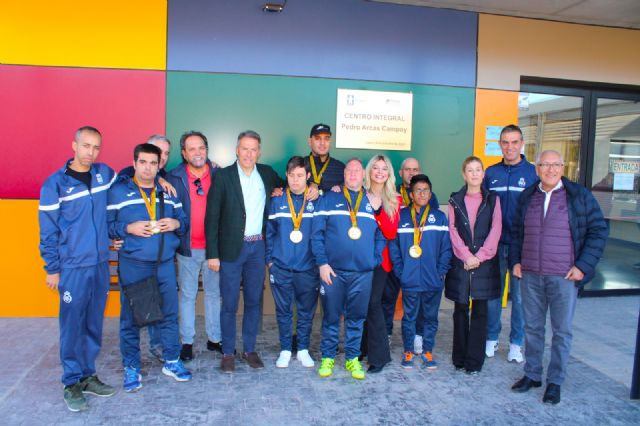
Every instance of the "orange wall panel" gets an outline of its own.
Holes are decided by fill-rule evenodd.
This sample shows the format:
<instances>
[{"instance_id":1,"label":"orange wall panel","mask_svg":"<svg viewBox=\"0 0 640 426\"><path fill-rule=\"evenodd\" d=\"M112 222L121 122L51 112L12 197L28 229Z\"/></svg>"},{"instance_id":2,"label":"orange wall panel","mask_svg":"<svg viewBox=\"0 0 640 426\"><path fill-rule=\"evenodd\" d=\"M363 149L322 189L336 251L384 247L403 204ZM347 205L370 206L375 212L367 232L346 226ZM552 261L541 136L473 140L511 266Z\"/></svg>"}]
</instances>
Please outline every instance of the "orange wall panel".
<instances>
[{"instance_id":1,"label":"orange wall panel","mask_svg":"<svg viewBox=\"0 0 640 426\"><path fill-rule=\"evenodd\" d=\"M474 132L474 155L482 159L484 163L485 168L501 160L501 156L485 156L485 134L487 126L498 126L503 127L509 124L517 124L518 118L518 92L480 89L476 89L476 102Z\"/></svg>"},{"instance_id":2,"label":"orange wall panel","mask_svg":"<svg viewBox=\"0 0 640 426\"><path fill-rule=\"evenodd\" d=\"M58 316L59 301L57 292L51 291L45 284L45 273L39 251L38 200L0 200L0 223L4 224L2 243L0 247L0 269L2 273L2 288L4 292L4 297L0 298L0 317ZM109 295L106 312L107 316L118 316L120 307L119 300L119 292L113 290Z\"/></svg>"},{"instance_id":3,"label":"orange wall panel","mask_svg":"<svg viewBox=\"0 0 640 426\"><path fill-rule=\"evenodd\" d=\"M510 90L520 90L520 76L530 76L623 84L640 85L640 31L636 30L602 27L482 14L479 18L477 87Z\"/></svg>"}]
</instances>

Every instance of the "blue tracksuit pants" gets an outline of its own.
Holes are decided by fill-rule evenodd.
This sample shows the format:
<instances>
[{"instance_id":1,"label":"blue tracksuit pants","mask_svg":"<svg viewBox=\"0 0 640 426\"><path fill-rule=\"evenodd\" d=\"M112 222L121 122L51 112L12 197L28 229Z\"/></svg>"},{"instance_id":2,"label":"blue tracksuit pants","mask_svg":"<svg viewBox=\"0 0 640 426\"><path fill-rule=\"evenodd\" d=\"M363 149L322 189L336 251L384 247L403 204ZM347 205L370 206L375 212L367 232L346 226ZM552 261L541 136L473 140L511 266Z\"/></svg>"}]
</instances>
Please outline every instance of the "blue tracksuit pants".
<instances>
[{"instance_id":1,"label":"blue tracksuit pants","mask_svg":"<svg viewBox=\"0 0 640 426\"><path fill-rule=\"evenodd\" d=\"M178 299L175 266L173 259L160 263L157 272L159 287L162 298L162 308L164 319L156 325L159 332L163 351L163 359L168 360L175 360L179 359L180 347L178 328ZM134 324L133 316L124 292L121 291L120 340L120 348L123 359L123 366L128 367L141 368L140 349L140 328ZM155 262L142 262L120 257L119 266L120 286L124 287L147 278L153 274Z\"/></svg>"},{"instance_id":2,"label":"blue tracksuit pants","mask_svg":"<svg viewBox=\"0 0 640 426\"><path fill-rule=\"evenodd\" d=\"M63 370L62 382L65 386L74 384L84 378L96 373L95 361L101 348L103 321L109 283L109 270L107 261L94 266L69 269L63 269L60 274L60 280L58 289L60 300L59 318L60 338L60 357Z\"/></svg>"},{"instance_id":3,"label":"blue tracksuit pants","mask_svg":"<svg viewBox=\"0 0 640 426\"><path fill-rule=\"evenodd\" d=\"M298 350L308 349L309 345L313 319L317 304L320 281L318 269L314 268L306 271L292 271L278 266L274 263L270 269L270 283L275 304L281 350L291 351L293 308L294 301L297 309L297 338Z\"/></svg>"},{"instance_id":4,"label":"blue tracksuit pants","mask_svg":"<svg viewBox=\"0 0 640 426\"><path fill-rule=\"evenodd\" d=\"M322 324L321 352L323 358L335 358L337 353L340 329L340 319L344 314L345 328L345 342L344 347L346 360L360 356L360 349L363 327L367 314L373 276L373 271L357 272L338 270L334 270L337 276L332 278L332 284L321 283L320 293L324 314Z\"/></svg>"},{"instance_id":5,"label":"blue tracksuit pants","mask_svg":"<svg viewBox=\"0 0 640 426\"><path fill-rule=\"evenodd\" d=\"M436 291L425 291L419 292L403 291L402 298L404 313L402 320L402 333L404 349L405 352L413 352L417 325L417 320L423 321L423 352L432 352L438 327L438 315L442 294L442 290ZM422 316L418 316L421 308Z\"/></svg>"}]
</instances>

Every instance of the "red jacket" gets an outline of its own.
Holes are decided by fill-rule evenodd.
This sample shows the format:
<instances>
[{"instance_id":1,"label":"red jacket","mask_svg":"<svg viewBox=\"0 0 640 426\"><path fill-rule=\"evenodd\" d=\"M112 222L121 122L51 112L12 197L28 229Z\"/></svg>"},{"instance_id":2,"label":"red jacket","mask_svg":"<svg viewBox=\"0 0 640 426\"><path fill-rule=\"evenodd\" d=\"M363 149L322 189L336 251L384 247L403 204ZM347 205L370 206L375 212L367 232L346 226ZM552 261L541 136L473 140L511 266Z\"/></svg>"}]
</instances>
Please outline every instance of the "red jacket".
<instances>
[{"instance_id":1,"label":"red jacket","mask_svg":"<svg viewBox=\"0 0 640 426\"><path fill-rule=\"evenodd\" d=\"M389 242L396 238L399 219L399 209L403 206L402 197L398 194L398 206L395 214L393 218L389 218L384 209L380 208L380 213L375 215L376 221L384 236ZM388 247L388 242L382 254L383 258L381 265L386 272L392 272L392 263L390 259Z\"/></svg>"}]
</instances>

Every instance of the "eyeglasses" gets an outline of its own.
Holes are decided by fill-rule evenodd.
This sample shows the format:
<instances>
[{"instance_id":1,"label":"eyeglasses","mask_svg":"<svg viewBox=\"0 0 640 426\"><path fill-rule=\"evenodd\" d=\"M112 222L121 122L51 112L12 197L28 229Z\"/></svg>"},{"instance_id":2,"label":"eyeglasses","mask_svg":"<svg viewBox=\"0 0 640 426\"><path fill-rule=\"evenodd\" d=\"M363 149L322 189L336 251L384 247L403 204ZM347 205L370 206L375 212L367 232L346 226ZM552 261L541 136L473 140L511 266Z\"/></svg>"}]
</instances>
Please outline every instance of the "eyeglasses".
<instances>
[{"instance_id":1,"label":"eyeglasses","mask_svg":"<svg viewBox=\"0 0 640 426\"><path fill-rule=\"evenodd\" d=\"M564 167L564 164L562 163L538 163L538 165L540 168L549 169L560 169Z\"/></svg>"},{"instance_id":2,"label":"eyeglasses","mask_svg":"<svg viewBox=\"0 0 640 426\"><path fill-rule=\"evenodd\" d=\"M202 186L202 183L200 178L198 178L193 182L196 187L197 187L196 191L197 195L202 196L204 195L204 190Z\"/></svg>"},{"instance_id":3,"label":"eyeglasses","mask_svg":"<svg viewBox=\"0 0 640 426\"><path fill-rule=\"evenodd\" d=\"M427 195L432 192L431 191L430 189L414 189L412 192L417 195Z\"/></svg>"}]
</instances>

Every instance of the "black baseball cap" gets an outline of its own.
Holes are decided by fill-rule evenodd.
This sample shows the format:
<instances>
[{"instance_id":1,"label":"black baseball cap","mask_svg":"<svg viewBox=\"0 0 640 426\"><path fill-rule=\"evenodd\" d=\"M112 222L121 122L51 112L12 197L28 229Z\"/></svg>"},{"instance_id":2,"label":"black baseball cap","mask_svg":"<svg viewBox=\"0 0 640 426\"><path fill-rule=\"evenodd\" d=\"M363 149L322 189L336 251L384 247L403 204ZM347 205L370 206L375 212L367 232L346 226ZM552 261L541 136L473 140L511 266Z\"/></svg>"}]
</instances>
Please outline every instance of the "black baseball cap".
<instances>
[{"instance_id":1,"label":"black baseball cap","mask_svg":"<svg viewBox=\"0 0 640 426\"><path fill-rule=\"evenodd\" d=\"M332 135L331 129L329 125L323 124L320 123L313 126L310 132L310 137L311 137L318 134L327 133L330 135Z\"/></svg>"}]
</instances>

